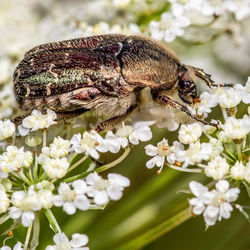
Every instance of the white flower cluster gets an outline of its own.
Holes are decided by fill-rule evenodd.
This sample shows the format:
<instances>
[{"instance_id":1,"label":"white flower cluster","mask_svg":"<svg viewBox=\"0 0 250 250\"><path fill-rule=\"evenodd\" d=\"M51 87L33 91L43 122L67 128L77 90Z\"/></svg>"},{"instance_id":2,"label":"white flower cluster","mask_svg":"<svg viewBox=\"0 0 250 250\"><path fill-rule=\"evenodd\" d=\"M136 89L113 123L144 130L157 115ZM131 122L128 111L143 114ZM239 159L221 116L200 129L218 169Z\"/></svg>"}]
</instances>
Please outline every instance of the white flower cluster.
<instances>
[{"instance_id":1,"label":"white flower cluster","mask_svg":"<svg viewBox=\"0 0 250 250\"><path fill-rule=\"evenodd\" d=\"M7 192L4 186L0 184L0 214L9 211L10 218L15 219L21 218L21 221L24 226L28 227L35 218L35 212L44 209L49 209L54 205L60 207L62 206L64 211L68 214L71 215L75 213L77 209L82 210L88 210L92 205L101 206L107 204L111 200L118 200L122 197L122 193L125 187L128 187L130 183L128 179L118 174L108 174L108 179L105 180L95 172L90 174L86 177L86 181L80 179L68 184L63 182L59 184L58 194L52 194L55 188L54 185L47 181L43 181L35 185L31 185L27 191L14 191L11 195L11 199L8 198Z\"/></svg>"},{"instance_id":2,"label":"white flower cluster","mask_svg":"<svg viewBox=\"0 0 250 250\"><path fill-rule=\"evenodd\" d=\"M136 145L139 144L139 141L145 142L152 138L152 134L151 130L149 126L155 123L154 121L149 121L147 122L136 122L131 126L127 126L123 124L117 131L115 134L111 131L107 132L105 138L101 137L99 134L94 131L89 132L85 131L83 135L79 134L75 134L71 140L72 145L71 150L77 153L84 153L91 156L92 158L97 159L100 157L98 151L104 153L109 151L110 152L115 153L119 152L121 148L127 147L129 143Z\"/></svg>"},{"instance_id":3,"label":"white flower cluster","mask_svg":"<svg viewBox=\"0 0 250 250\"><path fill-rule=\"evenodd\" d=\"M240 22L250 16L250 4L248 0L237 0L239 1L230 0L224 1L220 0L216 1L202 0L191 0L187 1L175 0L169 0L171 5L170 11L162 14L160 21L151 21L149 25L149 31L152 37L157 40L165 40L166 42L170 42L174 41L176 37L184 35L184 29L192 24L209 23L216 18L230 14L234 16L237 21Z\"/></svg>"},{"instance_id":4,"label":"white flower cluster","mask_svg":"<svg viewBox=\"0 0 250 250\"><path fill-rule=\"evenodd\" d=\"M31 131L36 131L36 130L48 128L50 126L56 124L56 120L55 122L56 117L56 113L53 111L49 109L47 109L47 114L42 114L41 111L37 110L33 110L31 114L23 119L22 124L18 126L18 129L21 136L25 136L26 135Z\"/></svg>"},{"instance_id":5,"label":"white flower cluster","mask_svg":"<svg viewBox=\"0 0 250 250\"><path fill-rule=\"evenodd\" d=\"M72 236L72 240L69 241L69 240L65 234L63 233L58 233L53 236L54 243L57 245L51 245L47 246L45 250L57 250L61 249L80 250L89 250L89 248L85 246L88 242L88 238L86 235L82 234L73 234Z\"/></svg>"},{"instance_id":6,"label":"white flower cluster","mask_svg":"<svg viewBox=\"0 0 250 250\"><path fill-rule=\"evenodd\" d=\"M240 190L239 188L229 188L229 182L225 180L221 180L216 183L216 189L209 191L208 188L199 183L195 181L191 181L189 185L191 191L196 197L188 201L192 207L192 212L196 215L204 214L203 215L205 222L209 227L215 224L217 220L221 221L222 218L226 219L230 218L233 207L231 203L237 200Z\"/></svg>"}]
</instances>

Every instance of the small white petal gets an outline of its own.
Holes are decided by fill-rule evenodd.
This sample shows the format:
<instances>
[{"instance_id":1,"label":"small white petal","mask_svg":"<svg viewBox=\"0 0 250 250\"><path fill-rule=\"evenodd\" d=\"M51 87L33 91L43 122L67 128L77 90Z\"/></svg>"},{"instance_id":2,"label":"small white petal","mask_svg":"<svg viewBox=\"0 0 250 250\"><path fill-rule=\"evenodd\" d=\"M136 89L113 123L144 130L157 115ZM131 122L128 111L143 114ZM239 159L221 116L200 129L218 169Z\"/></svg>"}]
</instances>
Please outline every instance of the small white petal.
<instances>
[{"instance_id":1,"label":"small white petal","mask_svg":"<svg viewBox=\"0 0 250 250\"><path fill-rule=\"evenodd\" d=\"M86 245L88 242L88 237L86 235L77 233L72 235L72 239L71 242L70 240L72 247L80 247Z\"/></svg>"},{"instance_id":2,"label":"small white petal","mask_svg":"<svg viewBox=\"0 0 250 250\"><path fill-rule=\"evenodd\" d=\"M216 185L216 189L220 192L226 192L229 188L229 182L226 180L221 180L217 182Z\"/></svg>"},{"instance_id":3,"label":"small white petal","mask_svg":"<svg viewBox=\"0 0 250 250\"><path fill-rule=\"evenodd\" d=\"M63 206L63 212L64 210L67 214L71 215L75 213L76 212L76 208L72 202L65 202Z\"/></svg>"},{"instance_id":4,"label":"small white petal","mask_svg":"<svg viewBox=\"0 0 250 250\"><path fill-rule=\"evenodd\" d=\"M23 225L27 227L28 227L35 218L34 212L32 211L26 211L22 213L22 215L21 220Z\"/></svg>"},{"instance_id":5,"label":"small white petal","mask_svg":"<svg viewBox=\"0 0 250 250\"><path fill-rule=\"evenodd\" d=\"M81 195L79 195L75 198L74 203L77 208L81 210L88 210L90 206L90 203L86 196L83 194Z\"/></svg>"},{"instance_id":6,"label":"small white petal","mask_svg":"<svg viewBox=\"0 0 250 250\"><path fill-rule=\"evenodd\" d=\"M53 239L57 246L59 243L64 243L69 242L69 241L67 237L64 233L58 233L54 235Z\"/></svg>"},{"instance_id":7,"label":"small white petal","mask_svg":"<svg viewBox=\"0 0 250 250\"><path fill-rule=\"evenodd\" d=\"M106 191L101 191L95 190L94 193L94 202L98 205L103 205L107 203L108 203L109 199L108 200L108 195Z\"/></svg>"}]
</instances>

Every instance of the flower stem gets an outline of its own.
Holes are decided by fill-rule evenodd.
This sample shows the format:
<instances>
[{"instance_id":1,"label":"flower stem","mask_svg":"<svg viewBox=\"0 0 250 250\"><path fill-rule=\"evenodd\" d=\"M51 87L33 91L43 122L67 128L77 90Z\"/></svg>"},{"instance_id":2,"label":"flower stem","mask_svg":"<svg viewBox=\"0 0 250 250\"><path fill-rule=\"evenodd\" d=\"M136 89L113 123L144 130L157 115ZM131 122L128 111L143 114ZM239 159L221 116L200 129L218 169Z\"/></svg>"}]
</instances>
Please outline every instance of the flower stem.
<instances>
[{"instance_id":1,"label":"flower stem","mask_svg":"<svg viewBox=\"0 0 250 250\"><path fill-rule=\"evenodd\" d=\"M43 147L46 147L46 142L47 132L45 128L43 131Z\"/></svg>"},{"instance_id":2,"label":"flower stem","mask_svg":"<svg viewBox=\"0 0 250 250\"><path fill-rule=\"evenodd\" d=\"M33 221L28 228L25 241L24 248L23 247L24 250L28 249L28 246L31 234L32 231Z\"/></svg>"},{"instance_id":3,"label":"flower stem","mask_svg":"<svg viewBox=\"0 0 250 250\"><path fill-rule=\"evenodd\" d=\"M86 155L83 157L74 164L68 169L68 172L72 171L72 170L78 166L87 159L89 155Z\"/></svg>"},{"instance_id":4,"label":"flower stem","mask_svg":"<svg viewBox=\"0 0 250 250\"><path fill-rule=\"evenodd\" d=\"M0 225L4 223L5 222L10 218L8 214L5 215L0 218Z\"/></svg>"},{"instance_id":5,"label":"flower stem","mask_svg":"<svg viewBox=\"0 0 250 250\"><path fill-rule=\"evenodd\" d=\"M239 161L242 161L242 155L241 148L241 144L236 144L236 148Z\"/></svg>"},{"instance_id":6,"label":"flower stem","mask_svg":"<svg viewBox=\"0 0 250 250\"><path fill-rule=\"evenodd\" d=\"M29 185L31 185L31 183L29 179L24 175L23 170L22 168L18 173L22 180Z\"/></svg>"},{"instance_id":7,"label":"flower stem","mask_svg":"<svg viewBox=\"0 0 250 250\"><path fill-rule=\"evenodd\" d=\"M40 225L40 221L39 214L37 213L35 213L35 218L33 226L33 234L32 239L30 245L30 249L37 249L35 248L39 245L39 241Z\"/></svg>"},{"instance_id":8,"label":"flower stem","mask_svg":"<svg viewBox=\"0 0 250 250\"><path fill-rule=\"evenodd\" d=\"M192 169L184 168L172 165L173 164L168 164L169 167L176 170L184 172L199 173L203 172L202 171L202 169Z\"/></svg>"},{"instance_id":9,"label":"flower stem","mask_svg":"<svg viewBox=\"0 0 250 250\"><path fill-rule=\"evenodd\" d=\"M61 234L61 230L59 225L51 210L50 209L46 209L48 210L45 210L45 214L49 222L50 226L55 233L56 233L60 232Z\"/></svg>"},{"instance_id":10,"label":"flower stem","mask_svg":"<svg viewBox=\"0 0 250 250\"><path fill-rule=\"evenodd\" d=\"M124 160L127 156L131 150L131 148L127 147L122 155L117 159L112 162L100 167L93 171L100 172L101 172L109 169L115 166Z\"/></svg>"},{"instance_id":11,"label":"flower stem","mask_svg":"<svg viewBox=\"0 0 250 250\"><path fill-rule=\"evenodd\" d=\"M184 222L193 216L191 215L189 207L188 207L174 216L170 218L169 218L160 224L152 228L143 234L119 247L119 250L128 250L133 249L133 250L142 248L144 246L158 238L164 234L170 231Z\"/></svg>"}]
</instances>

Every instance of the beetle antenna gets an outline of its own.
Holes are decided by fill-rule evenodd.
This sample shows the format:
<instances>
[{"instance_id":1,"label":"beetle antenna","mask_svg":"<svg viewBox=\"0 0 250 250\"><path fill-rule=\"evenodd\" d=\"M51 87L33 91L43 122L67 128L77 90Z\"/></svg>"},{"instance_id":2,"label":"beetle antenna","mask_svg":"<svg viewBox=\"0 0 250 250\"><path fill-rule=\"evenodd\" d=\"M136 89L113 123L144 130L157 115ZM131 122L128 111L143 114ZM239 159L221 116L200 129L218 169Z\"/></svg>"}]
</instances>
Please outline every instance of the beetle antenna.
<instances>
[{"instance_id":1,"label":"beetle antenna","mask_svg":"<svg viewBox=\"0 0 250 250\"><path fill-rule=\"evenodd\" d=\"M211 79L211 75L204 72L204 70L199 68L193 67L192 68L194 69L195 73L195 75L204 81L205 81L208 87L219 87L217 86L224 87L232 87L235 85L232 83L216 83Z\"/></svg>"}]
</instances>

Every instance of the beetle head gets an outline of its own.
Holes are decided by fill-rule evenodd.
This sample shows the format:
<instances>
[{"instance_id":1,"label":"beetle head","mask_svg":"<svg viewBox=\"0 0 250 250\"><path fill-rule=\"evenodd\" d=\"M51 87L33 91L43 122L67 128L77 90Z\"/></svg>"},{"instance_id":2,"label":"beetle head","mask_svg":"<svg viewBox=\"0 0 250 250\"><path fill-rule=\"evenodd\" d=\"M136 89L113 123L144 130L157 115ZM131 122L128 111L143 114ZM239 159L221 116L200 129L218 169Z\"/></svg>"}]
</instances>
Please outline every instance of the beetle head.
<instances>
[{"instance_id":1,"label":"beetle head","mask_svg":"<svg viewBox=\"0 0 250 250\"><path fill-rule=\"evenodd\" d=\"M200 99L198 99L196 86L194 82L195 74L195 72L192 67L188 66L184 66L182 64L178 69L178 94L181 99L188 104L195 103Z\"/></svg>"}]
</instances>

